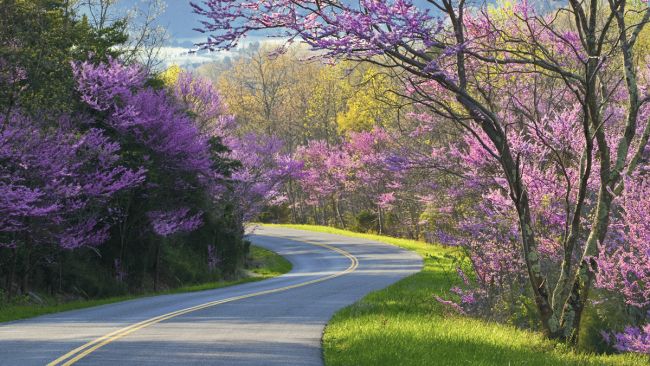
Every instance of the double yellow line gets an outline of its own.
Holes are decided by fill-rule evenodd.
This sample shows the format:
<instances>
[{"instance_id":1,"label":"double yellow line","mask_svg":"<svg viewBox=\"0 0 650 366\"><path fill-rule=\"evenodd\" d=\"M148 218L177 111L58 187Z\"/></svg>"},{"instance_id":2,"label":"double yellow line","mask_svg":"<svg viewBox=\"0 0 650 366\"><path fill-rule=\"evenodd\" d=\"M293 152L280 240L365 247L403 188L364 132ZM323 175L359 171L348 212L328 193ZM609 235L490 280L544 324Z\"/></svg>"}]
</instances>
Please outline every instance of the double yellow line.
<instances>
[{"instance_id":1,"label":"double yellow line","mask_svg":"<svg viewBox=\"0 0 650 366\"><path fill-rule=\"evenodd\" d=\"M358 266L358 259L348 252L344 250L325 244L308 241L300 240L302 242L326 248L339 253L350 259L351 262L349 267L343 271L324 277L288 286L248 294L210 302L188 308L175 311L142 321L112 332L87 343L71 351L51 362L46 366L65 366L73 364L100 348L106 345L141 329L161 322L169 319L200 310L226 303L258 296L280 292L321 282L331 279L353 272Z\"/></svg>"}]
</instances>

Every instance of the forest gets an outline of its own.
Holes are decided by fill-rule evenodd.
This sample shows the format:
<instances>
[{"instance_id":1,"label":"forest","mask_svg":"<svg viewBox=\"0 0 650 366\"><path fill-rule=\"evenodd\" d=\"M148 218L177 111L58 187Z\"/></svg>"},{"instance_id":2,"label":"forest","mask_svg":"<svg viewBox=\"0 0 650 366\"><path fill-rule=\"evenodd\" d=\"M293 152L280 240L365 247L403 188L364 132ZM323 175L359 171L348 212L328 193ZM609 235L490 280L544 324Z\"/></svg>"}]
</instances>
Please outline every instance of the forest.
<instances>
[{"instance_id":1,"label":"forest","mask_svg":"<svg viewBox=\"0 0 650 366\"><path fill-rule=\"evenodd\" d=\"M234 118L226 109L221 95L209 81L185 72L172 76L147 69L146 64L129 55L127 22L120 20L102 24L76 14L67 1L7 1L2 3L2 54L0 58L1 91L0 173L0 275L3 285L3 298L31 296L34 291L77 297L101 297L152 290L234 277L243 265L250 246L244 238L244 222L257 214L260 204L275 199L280 181L292 174L293 164L285 159L276 140L260 135L236 135Z\"/></svg>"},{"instance_id":2,"label":"forest","mask_svg":"<svg viewBox=\"0 0 650 366\"><path fill-rule=\"evenodd\" d=\"M156 63L155 46L162 36L145 20L140 29L130 18L102 19L103 2L52 0L4 0L0 6L0 281L2 302L28 301L33 294L75 298L94 298L150 291L237 277L250 251L245 226L250 223L311 224L421 241L453 250L453 264L447 269L457 282L446 297L430 296L454 315L478 318L542 333L548 339L605 353L650 353L650 29L650 8L643 0L570 0L552 8L526 1L338 1L254 0L192 1L207 40L196 45L198 51L228 51L228 57L192 66ZM269 41L245 41L258 32L273 36Z\"/></svg>"}]
</instances>

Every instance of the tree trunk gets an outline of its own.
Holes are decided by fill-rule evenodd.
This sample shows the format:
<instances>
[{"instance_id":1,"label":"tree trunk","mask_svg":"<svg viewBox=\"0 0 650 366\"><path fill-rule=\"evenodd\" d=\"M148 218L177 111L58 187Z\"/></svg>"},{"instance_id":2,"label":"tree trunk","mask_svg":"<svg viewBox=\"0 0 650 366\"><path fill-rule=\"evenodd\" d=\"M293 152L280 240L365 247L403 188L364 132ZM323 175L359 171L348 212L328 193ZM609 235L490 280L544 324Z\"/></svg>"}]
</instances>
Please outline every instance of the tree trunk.
<instances>
[{"instance_id":1,"label":"tree trunk","mask_svg":"<svg viewBox=\"0 0 650 366\"><path fill-rule=\"evenodd\" d=\"M62 293L62 285L63 281L62 277L63 267L63 262L61 257L59 255L58 276L58 292L61 293Z\"/></svg>"},{"instance_id":2,"label":"tree trunk","mask_svg":"<svg viewBox=\"0 0 650 366\"><path fill-rule=\"evenodd\" d=\"M560 330L560 326L558 316L553 311L550 301L550 297L548 285L546 277L542 273L540 260L533 229L532 222L530 215L527 192L522 191L516 206L519 215L520 229L522 237L522 247L529 277L529 281L531 285L536 305L540 314L540 319L545 332L549 338L557 338Z\"/></svg>"},{"instance_id":3,"label":"tree trunk","mask_svg":"<svg viewBox=\"0 0 650 366\"><path fill-rule=\"evenodd\" d=\"M17 264L17 249L13 248L15 249L11 249L12 255L10 270L6 280L6 296L8 300L12 299L13 297L13 287L15 279L16 268Z\"/></svg>"},{"instance_id":4,"label":"tree trunk","mask_svg":"<svg viewBox=\"0 0 650 366\"><path fill-rule=\"evenodd\" d=\"M381 207L378 207L378 225L379 235L382 235L383 233L383 224L382 211Z\"/></svg>"},{"instance_id":5,"label":"tree trunk","mask_svg":"<svg viewBox=\"0 0 650 366\"><path fill-rule=\"evenodd\" d=\"M153 287L153 291L157 293L159 285L160 261L161 242L160 240L156 240L155 258L154 267L154 276Z\"/></svg>"},{"instance_id":6,"label":"tree trunk","mask_svg":"<svg viewBox=\"0 0 650 366\"><path fill-rule=\"evenodd\" d=\"M582 259L573 279L571 291L562 309L561 319L562 335L559 337L573 344L577 344L582 316L588 298L589 292L597 270L597 265L591 256L593 255L598 243L602 243L608 230L611 207L613 197L603 182L599 194L599 198L595 214L593 219L592 230L585 244L584 250L581 256Z\"/></svg>"},{"instance_id":7,"label":"tree trunk","mask_svg":"<svg viewBox=\"0 0 650 366\"><path fill-rule=\"evenodd\" d=\"M28 241L26 244L26 252L24 264L24 270L21 281L20 289L22 294L27 294L29 287L29 275L31 271L31 246Z\"/></svg>"},{"instance_id":8,"label":"tree trunk","mask_svg":"<svg viewBox=\"0 0 650 366\"><path fill-rule=\"evenodd\" d=\"M414 238L412 239L419 240L420 236L420 229L418 220L419 218L417 214L417 211L415 207L411 206L409 211L411 216L413 230L414 232Z\"/></svg>"},{"instance_id":9,"label":"tree trunk","mask_svg":"<svg viewBox=\"0 0 650 366\"><path fill-rule=\"evenodd\" d=\"M593 259L584 259L581 263L576 280L575 281L571 293L563 310L561 325L563 330L562 339L572 344L577 344L579 335L582 316L588 297L590 288L594 278L594 271L597 265Z\"/></svg>"},{"instance_id":10,"label":"tree trunk","mask_svg":"<svg viewBox=\"0 0 650 366\"><path fill-rule=\"evenodd\" d=\"M298 202L298 209L300 221L299 223L302 224L306 223L307 219L306 218L306 211L303 205L303 201L302 194Z\"/></svg>"},{"instance_id":11,"label":"tree trunk","mask_svg":"<svg viewBox=\"0 0 650 366\"><path fill-rule=\"evenodd\" d=\"M535 303L540 315L542 326L548 338L558 338L560 331L560 323L558 315L554 312L552 307L548 282L546 277L542 272L539 249L538 249L532 222L528 194L519 170L519 159L514 158L504 131L499 125L497 117L489 110L475 101L464 92L458 95L458 100L486 134L497 150L495 156L499 162L509 187L509 193L518 215L523 254Z\"/></svg>"},{"instance_id":12,"label":"tree trunk","mask_svg":"<svg viewBox=\"0 0 650 366\"><path fill-rule=\"evenodd\" d=\"M291 222L295 224L295 223L299 223L297 221L296 202L296 198L294 194L293 183L293 179L289 178L287 182L287 195L289 200L291 215Z\"/></svg>"},{"instance_id":13,"label":"tree trunk","mask_svg":"<svg viewBox=\"0 0 650 366\"><path fill-rule=\"evenodd\" d=\"M346 225L344 220L340 211L340 207L339 202L336 198L333 197L333 204L339 223L343 229L346 229Z\"/></svg>"}]
</instances>

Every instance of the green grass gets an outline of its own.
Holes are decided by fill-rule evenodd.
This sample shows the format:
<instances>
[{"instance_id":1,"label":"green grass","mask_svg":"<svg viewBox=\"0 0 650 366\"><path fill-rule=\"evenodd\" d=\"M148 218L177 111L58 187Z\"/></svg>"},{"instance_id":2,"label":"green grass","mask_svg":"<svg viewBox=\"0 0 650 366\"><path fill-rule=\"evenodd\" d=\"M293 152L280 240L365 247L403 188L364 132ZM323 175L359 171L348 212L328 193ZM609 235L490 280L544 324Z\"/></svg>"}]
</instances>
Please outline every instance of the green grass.
<instances>
[{"instance_id":1,"label":"green grass","mask_svg":"<svg viewBox=\"0 0 650 366\"><path fill-rule=\"evenodd\" d=\"M40 305L29 304L11 305L0 305L0 323L3 322L28 318L46 314L78 309L91 307L128 300L143 297L165 294L202 291L214 289L267 279L289 272L292 267L290 262L281 256L271 251L255 246L251 246L251 252L249 257L250 267L248 276L236 280L228 281L222 281L206 283L181 287L155 293L151 293L121 296L101 299L81 300L60 303L56 303L54 300L46 299L46 304Z\"/></svg>"},{"instance_id":2,"label":"green grass","mask_svg":"<svg viewBox=\"0 0 650 366\"><path fill-rule=\"evenodd\" d=\"M292 269L292 265L287 259L273 252L260 247L251 246L252 267L251 271L256 274L257 277L268 278L275 277L288 272Z\"/></svg>"},{"instance_id":3,"label":"green grass","mask_svg":"<svg viewBox=\"0 0 650 366\"><path fill-rule=\"evenodd\" d=\"M327 227L303 225L279 225L284 227L370 239L395 245L419 253L424 259L424 270L384 289L370 294L356 303L337 312L328 325L323 336L324 357L327 366L398 365L647 365L649 361L646 357L628 354L624 355L598 355L573 352L565 346L547 340L539 333L522 330L509 326L453 314L434 300L434 295L448 296L449 281L441 264L452 262L444 255L453 254L451 249L416 241L369 234L356 233Z\"/></svg>"}]
</instances>

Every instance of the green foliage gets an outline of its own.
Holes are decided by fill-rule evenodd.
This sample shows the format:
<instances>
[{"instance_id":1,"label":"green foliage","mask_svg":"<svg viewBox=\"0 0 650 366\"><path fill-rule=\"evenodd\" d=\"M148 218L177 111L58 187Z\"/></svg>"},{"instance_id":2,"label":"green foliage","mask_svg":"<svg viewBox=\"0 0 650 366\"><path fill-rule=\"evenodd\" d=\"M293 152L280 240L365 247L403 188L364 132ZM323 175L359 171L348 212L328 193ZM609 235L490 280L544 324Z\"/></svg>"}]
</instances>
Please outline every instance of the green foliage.
<instances>
[{"instance_id":1,"label":"green foliage","mask_svg":"<svg viewBox=\"0 0 650 366\"><path fill-rule=\"evenodd\" d=\"M360 212L355 216L355 223L352 230L356 231L366 233L376 230L378 217L376 213L364 210Z\"/></svg>"},{"instance_id":2,"label":"green foliage","mask_svg":"<svg viewBox=\"0 0 650 366\"><path fill-rule=\"evenodd\" d=\"M350 97L347 101L347 111L338 114L336 119L339 132L345 133L350 132L370 131L376 126L385 126L394 123L397 119L397 113L398 109L395 106L399 104L399 98L391 90L397 89L391 83L391 79L385 74L374 68L368 68L361 78L359 88Z\"/></svg>"},{"instance_id":3,"label":"green foliage","mask_svg":"<svg viewBox=\"0 0 650 366\"><path fill-rule=\"evenodd\" d=\"M201 189L174 189L181 178L193 187L200 187L197 177L171 174L162 166L166 163L155 157L132 135L119 134L109 125L101 125L107 113L84 108L77 94L71 66L73 62L89 59L93 62L103 62L120 56L120 48L127 40L125 20L112 21L99 29L92 26L86 17L75 13L75 1L61 0L8 0L0 2L0 113L9 114L15 107L27 114L46 114L55 118L62 114L91 115L112 139L120 144L121 163L135 170L144 167L147 172L147 187L140 187L118 195L106 206L120 214L111 225L110 240L98 248L62 252L53 245L43 244L0 250L0 277L4 285L18 293L33 291L76 298L96 298L146 292L156 288L171 288L226 278L236 278L248 252L249 243L244 241L242 223L236 208L229 203L215 203L213 196ZM191 235L162 239L151 232L147 212L166 209L165 204L175 200L191 203L193 208L206 212L204 227ZM213 167L227 179L232 171L241 166L239 162L223 158L227 148L216 136L209 141ZM147 86L159 90L169 86L178 77L165 73L147 80ZM213 246L220 261L216 271L208 270L207 246ZM14 74L20 75L17 79L5 77Z\"/></svg>"},{"instance_id":4,"label":"green foliage","mask_svg":"<svg viewBox=\"0 0 650 366\"><path fill-rule=\"evenodd\" d=\"M159 77L162 81L165 86L170 87L174 86L177 83L179 76L183 70L180 66L174 64L167 68L167 69L160 73Z\"/></svg>"},{"instance_id":5,"label":"green foliage","mask_svg":"<svg viewBox=\"0 0 650 366\"><path fill-rule=\"evenodd\" d=\"M589 303L583 314L583 318L577 345L579 349L589 352L600 353L614 353L615 351L611 344L606 342L600 332L604 329L612 329L609 323L602 315L602 309L598 309L590 304ZM619 318L619 320L623 320L625 318Z\"/></svg>"},{"instance_id":6,"label":"green foliage","mask_svg":"<svg viewBox=\"0 0 650 366\"><path fill-rule=\"evenodd\" d=\"M604 329L616 331L623 331L624 326L629 324L630 321L639 323L643 321L645 315L642 309L628 305L622 297L612 296L600 289L595 289L591 295L593 302L588 302L584 312L582 324L578 340L578 347L587 351L603 353L612 353L616 352L612 344L606 342L601 333Z\"/></svg>"},{"instance_id":7,"label":"green foliage","mask_svg":"<svg viewBox=\"0 0 650 366\"><path fill-rule=\"evenodd\" d=\"M247 268L256 275L266 278L274 277L291 271L292 265L288 260L281 256L280 256L273 252L263 248L255 246L251 246L250 254L247 263Z\"/></svg>"},{"instance_id":8,"label":"green foliage","mask_svg":"<svg viewBox=\"0 0 650 366\"><path fill-rule=\"evenodd\" d=\"M211 137L209 141L210 146L210 150L212 154L212 168L217 172L221 173L225 177L230 177L232 172L242 167L241 162L223 157L224 153L228 152L228 148L224 144L220 137Z\"/></svg>"},{"instance_id":9,"label":"green foliage","mask_svg":"<svg viewBox=\"0 0 650 366\"><path fill-rule=\"evenodd\" d=\"M240 225L240 220L237 216L235 208L228 205L219 213L209 213L210 221L200 230L204 233L208 232L210 242L216 246L218 256L221 260L220 265L222 275L226 278L232 278L237 275L237 270L243 266L246 256L249 254L250 242L244 239L244 229Z\"/></svg>"},{"instance_id":10,"label":"green foliage","mask_svg":"<svg viewBox=\"0 0 650 366\"><path fill-rule=\"evenodd\" d=\"M284 223L290 221L291 209L285 204L280 205L268 206L258 215L258 221L265 223Z\"/></svg>"},{"instance_id":11,"label":"green foliage","mask_svg":"<svg viewBox=\"0 0 650 366\"><path fill-rule=\"evenodd\" d=\"M97 30L90 26L85 16L80 18L74 13L70 0L3 0L0 4L0 59L13 68L18 68L25 72L25 79L13 85L3 85L0 89L0 106L2 113L20 104L22 109L37 112L45 106L52 110L68 111L73 108L75 98L70 97L74 94L74 85L70 65L72 61L85 59L90 55L99 61L119 55L114 46L122 44L127 40L125 21L119 21L101 30ZM8 72L0 64L0 73Z\"/></svg>"}]
</instances>

